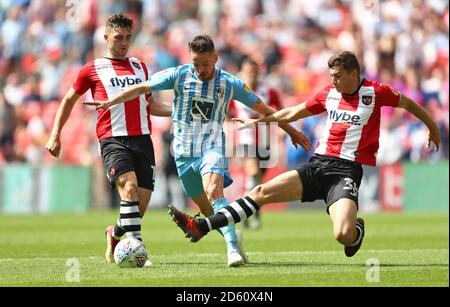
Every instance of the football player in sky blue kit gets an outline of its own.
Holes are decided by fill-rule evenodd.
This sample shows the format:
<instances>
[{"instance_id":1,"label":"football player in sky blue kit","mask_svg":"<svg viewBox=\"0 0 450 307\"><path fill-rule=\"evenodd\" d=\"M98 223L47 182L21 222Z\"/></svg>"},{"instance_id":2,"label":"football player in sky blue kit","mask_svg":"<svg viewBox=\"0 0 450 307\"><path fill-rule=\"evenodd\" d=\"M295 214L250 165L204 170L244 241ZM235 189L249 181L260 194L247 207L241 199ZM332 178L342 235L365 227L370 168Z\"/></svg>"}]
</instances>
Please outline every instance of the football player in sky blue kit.
<instances>
[{"instance_id":1,"label":"football player in sky blue kit","mask_svg":"<svg viewBox=\"0 0 450 307\"><path fill-rule=\"evenodd\" d=\"M230 100L234 99L243 103L250 108L263 115L273 114L275 110L264 103L238 78L216 67L218 57L212 39L206 35L198 35L189 44L189 52L193 64L183 65L156 73L148 81L129 87L108 101L84 103L88 105L93 105L100 109L107 109L116 104L122 103L140 95L154 91L173 89L175 94L173 104L172 119L174 123L174 154L181 183L187 195L193 199L205 216L209 216L226 206L229 202L224 196L224 187L228 187L232 182L228 169L225 153L225 136L222 129ZM238 266L246 262L246 257L238 238L234 225L229 225L220 229L227 243L228 266ZM288 125L280 125L290 136L294 145L300 145L308 151L311 149L311 142L307 136Z\"/></svg>"}]
</instances>

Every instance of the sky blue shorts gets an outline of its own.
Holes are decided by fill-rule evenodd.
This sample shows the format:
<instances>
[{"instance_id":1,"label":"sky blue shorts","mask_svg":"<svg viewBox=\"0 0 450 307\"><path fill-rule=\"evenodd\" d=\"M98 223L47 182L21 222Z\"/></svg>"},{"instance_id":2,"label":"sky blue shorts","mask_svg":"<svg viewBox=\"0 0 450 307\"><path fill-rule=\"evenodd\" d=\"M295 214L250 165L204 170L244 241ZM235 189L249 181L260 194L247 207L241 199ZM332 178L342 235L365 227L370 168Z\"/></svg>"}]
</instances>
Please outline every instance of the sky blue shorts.
<instances>
[{"instance_id":1,"label":"sky blue shorts","mask_svg":"<svg viewBox=\"0 0 450 307\"><path fill-rule=\"evenodd\" d=\"M224 177L224 188L228 187L233 181L228 170L227 160L222 153L219 153L215 151L209 151L201 157L180 157L175 159L181 184L187 196L193 198L201 195L204 191L202 180L203 176L208 173L216 173Z\"/></svg>"}]
</instances>

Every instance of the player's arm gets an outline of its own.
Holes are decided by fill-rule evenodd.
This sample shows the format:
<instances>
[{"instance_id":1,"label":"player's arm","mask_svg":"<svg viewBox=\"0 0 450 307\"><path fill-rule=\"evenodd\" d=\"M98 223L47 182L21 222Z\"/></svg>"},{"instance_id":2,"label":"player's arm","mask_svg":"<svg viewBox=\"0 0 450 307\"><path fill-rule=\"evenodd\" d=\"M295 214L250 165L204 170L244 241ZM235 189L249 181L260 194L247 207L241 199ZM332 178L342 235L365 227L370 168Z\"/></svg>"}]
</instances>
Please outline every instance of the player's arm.
<instances>
[{"instance_id":1,"label":"player's arm","mask_svg":"<svg viewBox=\"0 0 450 307\"><path fill-rule=\"evenodd\" d=\"M421 106L409 97L402 95L398 108L402 108L406 110L411 113L420 120L428 127L429 131L429 135L428 139L427 148L430 148L432 141L435 145L436 151L440 150L439 149L440 141L441 137L440 136L440 132L438 126L427 111Z\"/></svg>"},{"instance_id":2,"label":"player's arm","mask_svg":"<svg viewBox=\"0 0 450 307\"><path fill-rule=\"evenodd\" d=\"M299 120L299 119L314 115L313 113L309 112L306 106L306 102L298 105L290 107L285 108L278 111L276 111L269 106L266 106L274 111L271 113L266 113L265 116L257 120L257 122L277 122L281 124L287 124ZM258 105L257 108L261 108Z\"/></svg>"},{"instance_id":3,"label":"player's arm","mask_svg":"<svg viewBox=\"0 0 450 307\"><path fill-rule=\"evenodd\" d=\"M141 83L128 87L111 99L107 101L103 101L85 102L82 104L90 106L95 106L97 110L100 109L108 109L113 106L117 104L126 102L131 100L141 95L151 92L150 82L146 81Z\"/></svg>"},{"instance_id":4,"label":"player's arm","mask_svg":"<svg viewBox=\"0 0 450 307\"><path fill-rule=\"evenodd\" d=\"M166 117L170 117L172 114L172 106L170 105L165 104L154 99L153 96L149 96L147 100L150 105L150 114L155 116Z\"/></svg>"},{"instance_id":5,"label":"player's arm","mask_svg":"<svg viewBox=\"0 0 450 307\"><path fill-rule=\"evenodd\" d=\"M59 157L60 152L61 148L61 143L60 138L61 132L70 115L74 105L79 100L80 96L71 88L66 94L62 100L58 108L55 118L54 124L48 140L46 144L46 148L53 157Z\"/></svg>"},{"instance_id":6,"label":"player's arm","mask_svg":"<svg viewBox=\"0 0 450 307\"><path fill-rule=\"evenodd\" d=\"M288 123L307 116L313 115L307 111L305 106L303 107L301 112L292 108L287 108L276 112L276 110L269 106L265 104L259 99L254 105L250 106L253 110L265 116L256 122L276 122L280 123L280 127L291 137L294 146L300 145L307 151L311 150L312 145L311 141L306 135L292 127Z\"/></svg>"}]
</instances>

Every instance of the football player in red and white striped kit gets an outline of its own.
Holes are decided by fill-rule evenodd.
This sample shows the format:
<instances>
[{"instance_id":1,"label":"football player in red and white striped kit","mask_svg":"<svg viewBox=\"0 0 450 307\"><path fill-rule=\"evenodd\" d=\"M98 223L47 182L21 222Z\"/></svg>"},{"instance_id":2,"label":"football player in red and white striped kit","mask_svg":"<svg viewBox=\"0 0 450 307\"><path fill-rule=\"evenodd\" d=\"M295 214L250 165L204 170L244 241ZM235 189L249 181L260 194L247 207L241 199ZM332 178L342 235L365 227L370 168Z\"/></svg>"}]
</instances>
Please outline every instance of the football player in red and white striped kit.
<instances>
[{"instance_id":1,"label":"football player in red and white striped kit","mask_svg":"<svg viewBox=\"0 0 450 307\"><path fill-rule=\"evenodd\" d=\"M330 58L328 64L332 83L313 98L299 105L283 109L273 114L257 120L247 119L237 119L245 125L240 128L253 127L258 122L270 122L287 123L324 112L328 113L326 125L313 157L297 170L288 171L263 184L256 187L246 196L237 200L207 219L193 218L171 206L169 212L175 221L187 234L191 241L195 242L212 230L231 223L237 223L246 219L266 204L299 200L308 201L323 199L327 205L327 211L332 220L335 239L344 246L346 256L351 257L360 249L364 235L364 219L357 218L358 202L358 191L363 174L362 164L373 166L376 164L376 155L379 145L381 107L386 106L405 109L423 122L429 128L428 149L433 142L437 152L440 142L440 133L437 125L428 112L413 100L386 85L360 78L360 66L356 57L352 52L345 51Z\"/></svg>"},{"instance_id":2,"label":"football player in red and white striped kit","mask_svg":"<svg viewBox=\"0 0 450 307\"><path fill-rule=\"evenodd\" d=\"M154 101L151 96L142 95L125 103L116 105L106 110L98 110L96 132L100 143L101 153L107 177L112 188L117 187L121 199L120 214L115 226L108 226L105 232L107 243L105 256L108 263L114 262L113 253L116 245L124 234L141 240L141 220L146 210L154 189L155 173L155 160L152 140L150 136L151 132L150 114L158 116L170 116L172 111L171 106ZM94 100L107 100L113 97L127 87L148 80L148 71L144 63L135 58L127 57L133 33L133 20L121 14L114 14L107 19L104 37L107 44L107 51L106 56L89 62L81 69L72 87L63 98L57 112L53 128L45 148L54 156L58 158L61 148L60 135L64 125L68 119L75 104L86 91L90 90ZM151 265L148 261L146 266Z\"/></svg>"}]
</instances>

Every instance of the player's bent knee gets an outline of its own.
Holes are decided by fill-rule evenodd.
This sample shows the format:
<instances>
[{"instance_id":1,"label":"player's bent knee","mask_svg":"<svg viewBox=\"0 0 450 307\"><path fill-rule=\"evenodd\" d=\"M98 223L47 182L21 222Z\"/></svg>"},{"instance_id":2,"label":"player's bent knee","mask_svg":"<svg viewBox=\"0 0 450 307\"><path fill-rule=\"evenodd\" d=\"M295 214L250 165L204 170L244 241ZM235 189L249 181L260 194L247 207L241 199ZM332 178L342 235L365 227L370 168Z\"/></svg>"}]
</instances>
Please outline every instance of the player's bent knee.
<instances>
[{"instance_id":1,"label":"player's bent knee","mask_svg":"<svg viewBox=\"0 0 450 307\"><path fill-rule=\"evenodd\" d=\"M223 191L218 184L211 184L207 187L206 192L206 193L209 199L217 199L223 197Z\"/></svg>"}]
</instances>

